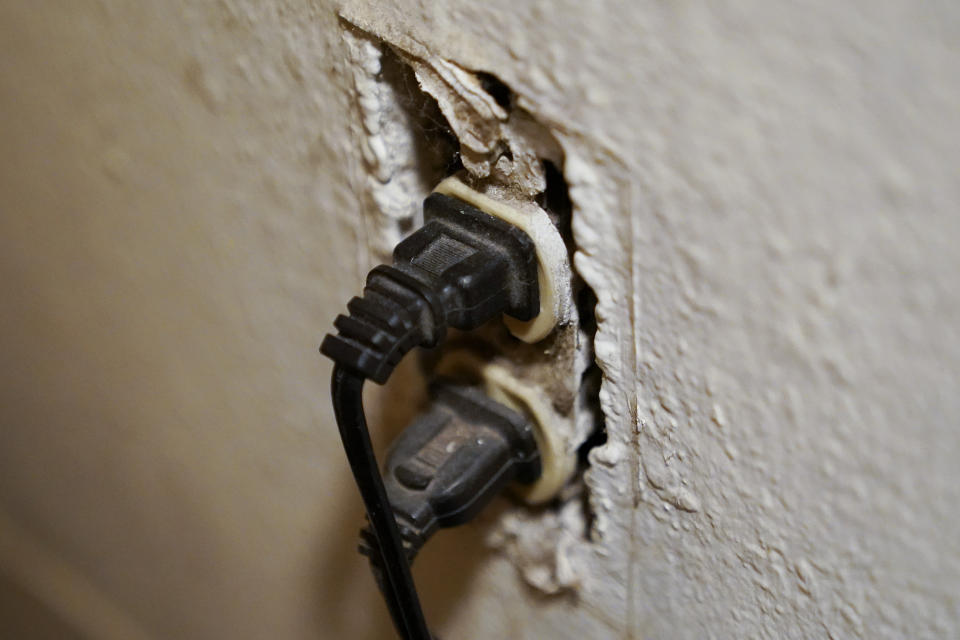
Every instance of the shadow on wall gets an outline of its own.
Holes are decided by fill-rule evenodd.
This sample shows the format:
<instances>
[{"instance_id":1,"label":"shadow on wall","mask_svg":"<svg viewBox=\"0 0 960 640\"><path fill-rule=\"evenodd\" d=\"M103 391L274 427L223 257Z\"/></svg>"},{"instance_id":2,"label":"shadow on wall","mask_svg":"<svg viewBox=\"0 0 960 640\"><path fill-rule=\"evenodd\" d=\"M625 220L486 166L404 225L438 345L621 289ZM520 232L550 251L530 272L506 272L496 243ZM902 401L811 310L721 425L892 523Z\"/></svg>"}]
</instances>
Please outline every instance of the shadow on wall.
<instances>
[{"instance_id":1,"label":"shadow on wall","mask_svg":"<svg viewBox=\"0 0 960 640\"><path fill-rule=\"evenodd\" d=\"M0 638L42 640L80 640L84 637L46 605L10 579L0 573Z\"/></svg>"}]
</instances>

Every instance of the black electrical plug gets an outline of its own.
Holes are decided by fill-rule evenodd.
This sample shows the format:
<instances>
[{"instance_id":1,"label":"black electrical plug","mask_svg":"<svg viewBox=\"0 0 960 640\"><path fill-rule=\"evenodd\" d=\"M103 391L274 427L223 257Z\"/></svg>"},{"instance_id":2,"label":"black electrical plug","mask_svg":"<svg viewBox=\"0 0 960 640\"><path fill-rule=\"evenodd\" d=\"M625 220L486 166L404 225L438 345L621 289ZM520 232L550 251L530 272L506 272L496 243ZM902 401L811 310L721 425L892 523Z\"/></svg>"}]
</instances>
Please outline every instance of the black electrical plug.
<instances>
[{"instance_id":1,"label":"black electrical plug","mask_svg":"<svg viewBox=\"0 0 960 640\"><path fill-rule=\"evenodd\" d=\"M507 485L515 481L528 484L539 478L541 470L540 457L531 426L524 416L491 399L477 388L446 383L435 383L431 388L432 402L428 411L418 416L391 445L384 471L384 484L410 560L436 529L455 526L468 522Z\"/></svg>"},{"instance_id":2,"label":"black electrical plug","mask_svg":"<svg viewBox=\"0 0 960 640\"><path fill-rule=\"evenodd\" d=\"M434 192L424 203L425 225L397 245L391 266L381 265L370 272L362 297L355 297L348 304L349 315L341 315L334 321L339 334L325 336L320 352L367 378L382 385L406 352L417 346L434 346L442 340L448 327L470 330L503 313L521 320L529 320L539 313L539 295L536 253L532 240L521 230L456 198Z\"/></svg>"},{"instance_id":3,"label":"black electrical plug","mask_svg":"<svg viewBox=\"0 0 960 640\"><path fill-rule=\"evenodd\" d=\"M431 386L432 401L428 410L416 418L391 445L385 466L384 485L402 540L407 562L411 562L425 543L438 529L460 525L470 521L511 482L527 484L537 481L541 472L541 462L532 427L525 417L490 398L477 388L442 382ZM369 528L361 530L360 552L368 557L375 577L382 590L386 588L376 536ZM401 614L387 597L391 614L400 629Z\"/></svg>"}]
</instances>

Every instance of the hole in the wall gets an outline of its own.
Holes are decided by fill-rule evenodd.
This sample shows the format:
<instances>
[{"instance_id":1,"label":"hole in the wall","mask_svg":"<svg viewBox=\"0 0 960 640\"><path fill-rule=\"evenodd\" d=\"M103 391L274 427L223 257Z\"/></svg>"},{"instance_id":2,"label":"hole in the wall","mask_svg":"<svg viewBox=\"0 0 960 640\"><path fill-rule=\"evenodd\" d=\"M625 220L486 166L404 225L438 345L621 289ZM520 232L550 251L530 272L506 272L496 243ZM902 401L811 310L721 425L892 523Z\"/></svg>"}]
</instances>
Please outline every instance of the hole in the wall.
<instances>
[{"instance_id":1,"label":"hole in the wall","mask_svg":"<svg viewBox=\"0 0 960 640\"><path fill-rule=\"evenodd\" d=\"M568 249L572 250L574 246L571 224L573 207L566 181L561 170L551 160L543 159L542 163L544 170L546 188L537 198L538 204L548 213L560 232Z\"/></svg>"},{"instance_id":2,"label":"hole in the wall","mask_svg":"<svg viewBox=\"0 0 960 640\"><path fill-rule=\"evenodd\" d=\"M588 455L591 449L606 443L607 437L604 419L599 400L600 387L602 380L602 372L594 359L583 373L581 379L581 394L584 410L589 411L593 419L594 428L592 432L578 449L578 459L582 470L589 465ZM593 343L597 327L595 316L595 309L597 302L597 297L593 290L582 282L577 298L577 303L582 333Z\"/></svg>"},{"instance_id":3,"label":"hole in the wall","mask_svg":"<svg viewBox=\"0 0 960 640\"><path fill-rule=\"evenodd\" d=\"M517 373L537 372L524 380L543 385L560 415L576 418L577 473L557 498L539 507L518 509L528 526L525 535L541 540L545 548L569 533L588 543L593 526L588 490L583 477L589 466L589 451L607 441L599 401L600 372L591 355L596 323L594 316L596 294L576 275L572 289L579 322L559 330L542 342L531 346L511 336L501 321L494 321L479 331L464 335L452 332L440 350L422 354L416 365L429 373L445 352L460 348L485 361L508 360ZM405 158L406 185L415 184L415 188L398 189L395 176L388 181L365 181L376 189L395 189L390 195L405 198L409 207L418 211L402 218L382 210L382 197L373 197L373 227L390 228L405 236L419 224L422 199L444 178L465 169L460 156L460 144L434 98L422 89L404 51L394 50L390 44L348 26L349 30L379 49L379 71L374 78L381 103L371 112L366 103L358 105L364 117L381 117L376 143L386 143L388 156ZM511 130L521 143L513 150L510 145L516 138L503 138L489 159L504 157L509 163L529 161L522 151L534 148L543 169L545 189L535 197L559 230L571 256L575 250L571 227L573 207L563 170L563 153L548 126L537 124L535 115L520 111L513 91L495 75L475 72L482 87L505 110L525 125ZM392 405L410 404L413 399L399 379L385 386L384 414L397 413ZM542 557L527 557L515 548L506 552L526 577L525 570L555 572L556 567L541 567ZM568 364L576 359L577 363L561 384L555 381L561 376L550 371L559 361ZM547 594L574 588L573 583L563 585L558 577L553 590L527 581ZM583 513L577 524L556 516L565 509ZM387 433L396 433L405 426L393 419ZM394 244L384 245L385 258ZM585 434L584 424L593 425Z\"/></svg>"},{"instance_id":4,"label":"hole in the wall","mask_svg":"<svg viewBox=\"0 0 960 640\"><path fill-rule=\"evenodd\" d=\"M545 174L546 188L537 198L538 204L547 212L560 232L572 258L575 248L572 231L572 221L573 205L562 170L549 160L541 159ZM582 471L588 464L588 454L591 449L607 442L603 414L600 408L599 395L602 373L593 357L591 363L582 374L580 388L581 406L593 416L594 429L578 449L578 459ZM574 289L582 339L592 346L597 328L595 312L597 297L592 288L579 276L575 275Z\"/></svg>"},{"instance_id":5,"label":"hole in the wall","mask_svg":"<svg viewBox=\"0 0 960 640\"><path fill-rule=\"evenodd\" d=\"M566 245L571 258L575 251L572 229L573 204L563 172L551 160L541 159L545 174L546 189L537 197L537 202L548 214L558 229ZM588 450L605 442L606 438L602 422L603 418L599 403L599 389L601 378L601 371L592 356L591 362L582 375L580 387L582 406L589 408L594 417L595 429L578 450L578 455L585 464ZM592 348L597 327L595 312L597 297L592 288L578 275L574 274L573 288L578 315L581 340L585 340Z\"/></svg>"},{"instance_id":6,"label":"hole in the wall","mask_svg":"<svg viewBox=\"0 0 960 640\"><path fill-rule=\"evenodd\" d=\"M591 450L606 443L607 439L604 417L600 404L599 395L602 379L602 373L592 354L592 347L597 329L596 314L597 296L591 287L576 274L573 288L579 321L580 339L590 346L591 352L590 362L581 375L579 394L579 411L588 416L593 428L577 449L578 470L573 482L575 490L565 492L566 499L578 499L582 501L585 519L584 536L591 539L595 517L589 503L589 495L584 485L584 474L589 468L589 454ZM573 204L562 170L549 160L543 159L547 189L538 197L538 204L546 210L559 230L572 258L575 248L572 232L572 222ZM565 500L561 497L553 503L555 508L560 508Z\"/></svg>"},{"instance_id":7,"label":"hole in the wall","mask_svg":"<svg viewBox=\"0 0 960 640\"><path fill-rule=\"evenodd\" d=\"M512 108L513 98L513 92L506 84L493 74L487 72L479 71L474 73L480 83L483 90L491 96L496 101L499 106L508 111Z\"/></svg>"}]
</instances>

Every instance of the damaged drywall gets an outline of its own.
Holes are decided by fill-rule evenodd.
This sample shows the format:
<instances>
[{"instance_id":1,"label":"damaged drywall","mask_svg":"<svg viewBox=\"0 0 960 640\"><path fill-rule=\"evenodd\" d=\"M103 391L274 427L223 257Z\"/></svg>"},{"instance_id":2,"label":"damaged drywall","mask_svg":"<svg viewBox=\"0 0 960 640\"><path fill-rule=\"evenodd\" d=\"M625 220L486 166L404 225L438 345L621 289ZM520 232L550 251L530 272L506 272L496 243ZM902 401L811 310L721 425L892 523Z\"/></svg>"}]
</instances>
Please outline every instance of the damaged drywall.
<instances>
[{"instance_id":1,"label":"damaged drywall","mask_svg":"<svg viewBox=\"0 0 960 640\"><path fill-rule=\"evenodd\" d=\"M511 91L494 77L469 71L420 47L408 50L344 21L344 38L350 57L362 135L358 143L364 150L367 172L362 181L367 195L366 226L371 231L374 255L387 255L385 242L392 242L419 217L417 210L424 197L441 179L462 168L462 177L482 192L521 209L543 203L555 224L569 236L571 209L564 177L554 167L563 167L563 152L554 135L527 111L513 106ZM474 334L453 337L423 360L428 378L436 368L451 376L451 362L478 362L471 366L498 367L542 401L537 401L571 461L600 425L594 387L587 374L593 365L593 329L581 326L580 313L594 314L592 295L581 296L589 305L581 311L574 302L571 285L578 291L588 287L567 269L560 276L560 326L544 342L530 345L519 342L499 323ZM528 584L550 594L577 587L582 578L582 559L590 536L600 534L589 530L594 519L578 479L548 507L538 507L534 514L521 505L503 517L489 537L490 544L508 554ZM438 110L450 127L443 131L429 131L423 120L435 121ZM447 153L448 161L418 153L418 147L429 146L435 155ZM548 195L548 170L553 181Z\"/></svg>"},{"instance_id":2,"label":"damaged drywall","mask_svg":"<svg viewBox=\"0 0 960 640\"><path fill-rule=\"evenodd\" d=\"M553 137L525 111L502 106L482 87L482 77L420 49L411 52L394 43L388 43L344 21L343 34L361 130L357 132L366 169L365 184L359 187L368 200L365 207L371 247L378 256L388 256L396 242L417 223L421 201L439 181L461 166L474 178L513 192L517 197L532 199L546 190L543 160L562 165L562 152Z\"/></svg>"}]
</instances>

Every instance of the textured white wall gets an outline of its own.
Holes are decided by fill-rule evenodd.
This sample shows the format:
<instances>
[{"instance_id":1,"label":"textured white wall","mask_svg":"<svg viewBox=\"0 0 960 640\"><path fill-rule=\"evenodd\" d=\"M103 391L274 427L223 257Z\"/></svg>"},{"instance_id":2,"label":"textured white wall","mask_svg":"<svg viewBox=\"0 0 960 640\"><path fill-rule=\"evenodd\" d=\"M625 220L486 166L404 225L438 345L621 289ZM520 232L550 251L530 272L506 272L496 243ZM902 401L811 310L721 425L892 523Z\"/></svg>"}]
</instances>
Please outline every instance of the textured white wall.
<instances>
[{"instance_id":1,"label":"textured white wall","mask_svg":"<svg viewBox=\"0 0 960 640\"><path fill-rule=\"evenodd\" d=\"M351 22L394 43L416 42L433 55L500 76L563 145L575 211L576 266L599 295L597 353L606 377L602 397L610 443L594 452L587 482L597 517L594 540L563 550L582 583L576 593L545 597L525 586L510 560L483 547L503 508L470 528L441 535L417 563L428 614L449 638L514 637L952 637L960 635L960 392L960 215L960 9L954 3L848 2L714 4L398 1L343 6ZM51 567L30 588L100 636L137 628L150 637L381 636L388 627L363 566L351 552L359 512L324 398L329 369L312 348L369 264L361 247L378 234L361 214L362 141L336 9L323 3L229 1L138 6L122 2L21 3L0 8L2 263L7 311L0 317L4 362L0 464L1 566L21 579L31 566ZM100 604L77 611L59 604L80 591ZM396 391L384 406L405 405Z\"/></svg>"},{"instance_id":2,"label":"textured white wall","mask_svg":"<svg viewBox=\"0 0 960 640\"><path fill-rule=\"evenodd\" d=\"M4 572L30 577L30 589L95 637L132 638L132 627L153 638L294 638L377 637L388 624L364 564L354 561L353 546L361 514L327 404L329 367L316 350L320 337L365 274L364 242L344 160L352 154L345 85L335 71L341 41L333 7L300 2L67 2L4 2L0 8L0 271L3 275L3 311L0 315L0 505L4 514L0 550Z\"/></svg>"}]
</instances>

